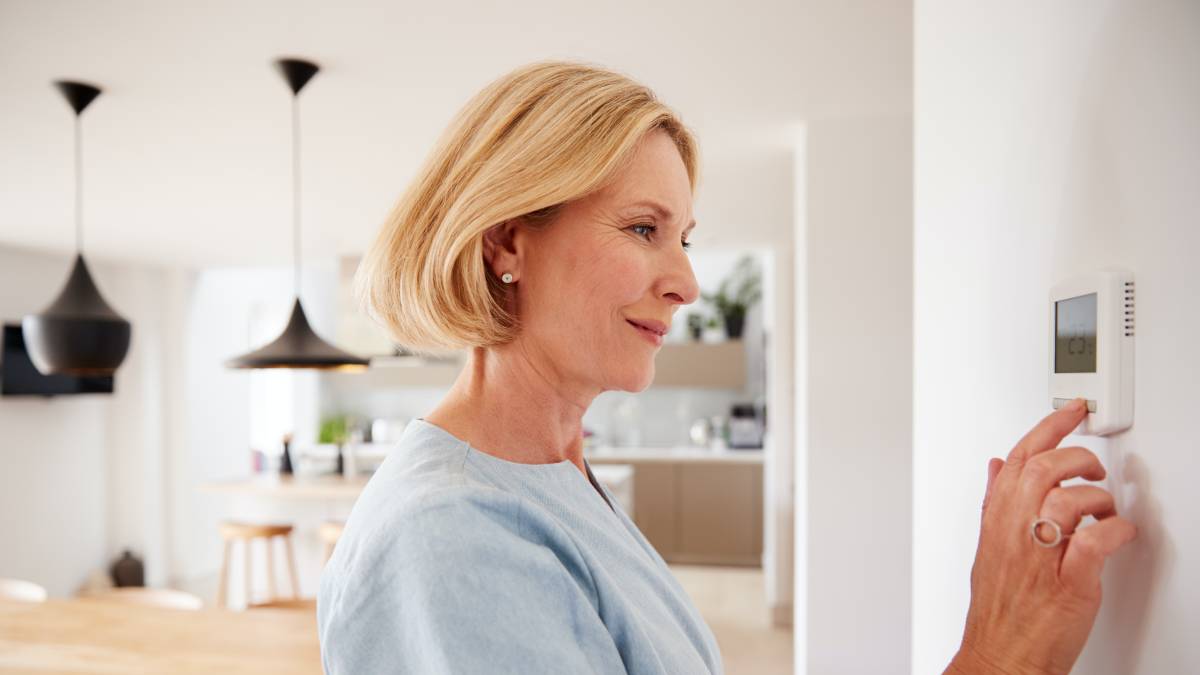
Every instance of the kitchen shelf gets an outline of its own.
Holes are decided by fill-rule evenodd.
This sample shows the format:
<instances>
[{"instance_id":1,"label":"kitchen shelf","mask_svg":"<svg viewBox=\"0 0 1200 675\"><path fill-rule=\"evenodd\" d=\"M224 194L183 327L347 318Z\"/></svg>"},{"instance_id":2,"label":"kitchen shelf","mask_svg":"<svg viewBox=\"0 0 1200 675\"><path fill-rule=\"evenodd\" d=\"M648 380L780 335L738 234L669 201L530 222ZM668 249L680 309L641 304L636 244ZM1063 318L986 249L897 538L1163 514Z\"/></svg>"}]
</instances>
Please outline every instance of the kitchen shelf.
<instances>
[{"instance_id":1,"label":"kitchen shelf","mask_svg":"<svg viewBox=\"0 0 1200 675\"><path fill-rule=\"evenodd\" d=\"M746 384L746 349L741 339L713 343L693 342L663 344L656 358L656 374L652 386L659 387L685 387L743 389Z\"/></svg>"},{"instance_id":2,"label":"kitchen shelf","mask_svg":"<svg viewBox=\"0 0 1200 675\"><path fill-rule=\"evenodd\" d=\"M414 356L403 357L372 357L370 366L366 371L354 373L334 371L324 373L324 377L336 387L355 388L441 387L448 387L452 385L461 370L464 360L463 355L445 359L430 359Z\"/></svg>"}]
</instances>

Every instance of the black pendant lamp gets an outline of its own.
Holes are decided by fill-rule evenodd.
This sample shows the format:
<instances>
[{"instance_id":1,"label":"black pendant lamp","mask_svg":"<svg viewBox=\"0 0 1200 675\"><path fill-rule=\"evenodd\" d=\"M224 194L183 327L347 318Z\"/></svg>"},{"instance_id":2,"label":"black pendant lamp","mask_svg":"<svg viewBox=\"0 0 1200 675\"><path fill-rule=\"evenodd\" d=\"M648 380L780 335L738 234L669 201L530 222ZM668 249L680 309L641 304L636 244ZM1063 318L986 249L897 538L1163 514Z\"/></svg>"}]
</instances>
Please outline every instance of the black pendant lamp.
<instances>
[{"instance_id":1,"label":"black pendant lamp","mask_svg":"<svg viewBox=\"0 0 1200 675\"><path fill-rule=\"evenodd\" d=\"M75 112L75 200L76 256L71 274L57 298L42 313L25 316L22 322L24 340L31 360L39 372L46 375L57 374L80 376L110 376L118 368L127 354L131 338L131 325L104 300L91 276L82 254L82 177L81 114L102 91L96 87L82 82L58 81L54 83Z\"/></svg>"},{"instance_id":2,"label":"black pendant lamp","mask_svg":"<svg viewBox=\"0 0 1200 675\"><path fill-rule=\"evenodd\" d=\"M274 63L292 90L293 172L293 227L295 299L291 316L282 334L265 346L226 362L227 367L245 369L288 368L293 369L362 370L367 368L369 361L337 348L319 337L312 329L305 315L300 299L301 268L300 263L300 178L299 117L298 94L319 69L315 63L296 59L280 59Z\"/></svg>"}]
</instances>

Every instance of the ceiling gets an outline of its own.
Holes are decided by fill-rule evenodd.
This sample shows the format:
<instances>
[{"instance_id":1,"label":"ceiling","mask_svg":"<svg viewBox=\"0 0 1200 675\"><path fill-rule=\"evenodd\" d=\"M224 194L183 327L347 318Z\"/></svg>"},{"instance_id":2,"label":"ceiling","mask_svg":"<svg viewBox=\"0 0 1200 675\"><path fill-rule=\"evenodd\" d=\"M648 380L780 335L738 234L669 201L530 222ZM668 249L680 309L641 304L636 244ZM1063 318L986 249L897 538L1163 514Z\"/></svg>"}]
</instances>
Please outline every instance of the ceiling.
<instances>
[{"instance_id":1,"label":"ceiling","mask_svg":"<svg viewBox=\"0 0 1200 675\"><path fill-rule=\"evenodd\" d=\"M546 58L576 58L617 68L648 84L697 131L714 195L754 195L746 172L720 169L781 151L793 126L806 116L907 105L912 82L895 74L908 72L911 48L888 37L891 23L910 20L910 9L894 10L884 1L868 12L837 3L762 1L731 3L534 0L520 3L272 2L0 2L0 243L56 251L73 250L71 112L50 82L68 78L93 82L106 91L83 115L85 252L104 258L165 265L204 266L276 264L290 261L289 93L270 63L280 55L308 57L324 68L302 94L304 253L306 257L360 252L453 113L481 86L519 64ZM704 191L696 208L701 227L720 233L722 223L705 223ZM708 210L712 213L738 212L734 204Z\"/></svg>"}]
</instances>

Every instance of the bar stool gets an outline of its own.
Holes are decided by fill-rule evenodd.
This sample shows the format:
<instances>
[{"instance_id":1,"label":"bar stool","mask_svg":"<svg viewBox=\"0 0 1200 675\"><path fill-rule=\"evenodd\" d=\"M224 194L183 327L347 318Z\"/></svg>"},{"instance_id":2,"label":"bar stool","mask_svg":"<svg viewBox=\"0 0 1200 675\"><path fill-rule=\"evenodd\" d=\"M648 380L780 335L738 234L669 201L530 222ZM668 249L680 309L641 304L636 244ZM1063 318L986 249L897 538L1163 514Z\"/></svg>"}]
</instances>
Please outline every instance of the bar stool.
<instances>
[{"instance_id":1,"label":"bar stool","mask_svg":"<svg viewBox=\"0 0 1200 675\"><path fill-rule=\"evenodd\" d=\"M324 562L328 562L333 552L335 546L343 533L345 522L341 521L331 520L321 524L319 528L319 534L324 546Z\"/></svg>"},{"instance_id":2,"label":"bar stool","mask_svg":"<svg viewBox=\"0 0 1200 675\"><path fill-rule=\"evenodd\" d=\"M217 607L226 607L228 581L232 546L235 541L242 541L244 568L245 602L247 607L253 604L251 588L252 571L251 562L251 545L254 539L265 539L269 601L273 601L276 597L272 543L273 538L281 536L284 540L293 599L298 599L297 574L290 535L294 528L287 524L256 524L231 521L224 521L219 528L220 534L224 541L224 552L217 599Z\"/></svg>"}]
</instances>

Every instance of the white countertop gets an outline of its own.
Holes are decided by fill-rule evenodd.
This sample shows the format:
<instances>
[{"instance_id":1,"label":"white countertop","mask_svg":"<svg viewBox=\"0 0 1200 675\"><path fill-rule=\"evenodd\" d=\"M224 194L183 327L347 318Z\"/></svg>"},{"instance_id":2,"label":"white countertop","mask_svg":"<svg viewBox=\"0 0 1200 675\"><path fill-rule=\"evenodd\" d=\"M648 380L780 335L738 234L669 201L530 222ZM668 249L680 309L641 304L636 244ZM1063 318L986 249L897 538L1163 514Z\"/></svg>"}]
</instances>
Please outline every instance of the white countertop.
<instances>
[{"instance_id":1,"label":"white countertop","mask_svg":"<svg viewBox=\"0 0 1200 675\"><path fill-rule=\"evenodd\" d=\"M206 482L200 485L199 490L206 493L246 494L277 499L356 499L371 476L364 474L349 478L336 475L312 475L294 474L286 477L273 473L265 473L238 479ZM634 468L626 465L602 465L593 467L593 472L598 480L616 494L625 492L628 484L633 478Z\"/></svg>"},{"instance_id":2,"label":"white countertop","mask_svg":"<svg viewBox=\"0 0 1200 675\"><path fill-rule=\"evenodd\" d=\"M763 464L765 452L761 449L723 449L719 450L692 446L662 447L612 447L602 446L585 451L585 457L590 463L639 462L731 463L736 464Z\"/></svg>"}]
</instances>

